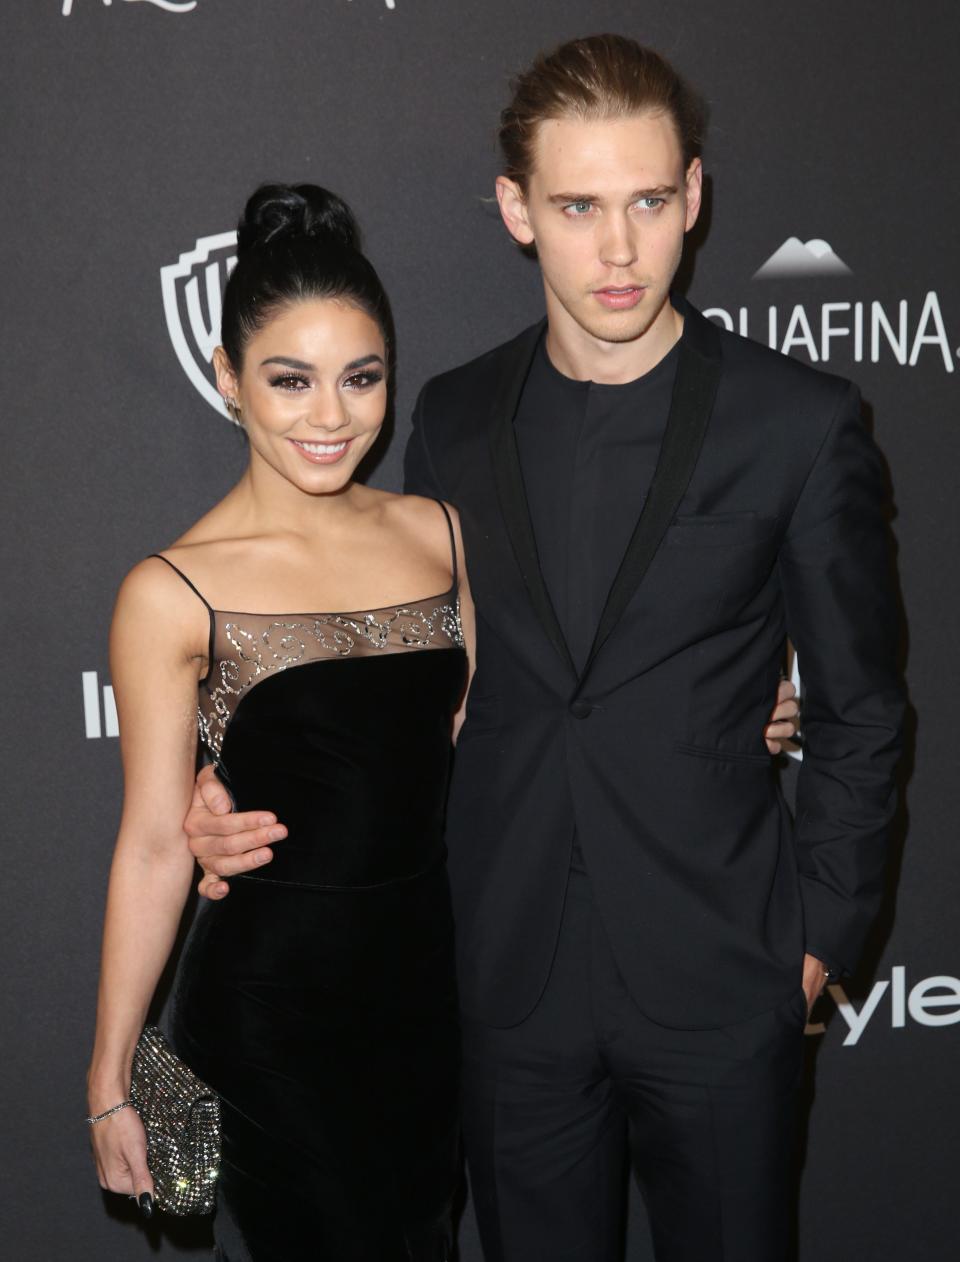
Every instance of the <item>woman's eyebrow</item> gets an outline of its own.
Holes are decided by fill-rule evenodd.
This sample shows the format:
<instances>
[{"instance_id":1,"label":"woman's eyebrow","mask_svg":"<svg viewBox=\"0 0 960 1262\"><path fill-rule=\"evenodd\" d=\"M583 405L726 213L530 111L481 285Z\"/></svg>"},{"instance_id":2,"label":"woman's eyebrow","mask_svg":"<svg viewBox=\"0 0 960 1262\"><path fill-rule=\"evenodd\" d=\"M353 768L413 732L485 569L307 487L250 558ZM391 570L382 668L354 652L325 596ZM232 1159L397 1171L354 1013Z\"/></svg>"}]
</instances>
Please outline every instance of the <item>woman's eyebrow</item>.
<instances>
[{"instance_id":1,"label":"woman's eyebrow","mask_svg":"<svg viewBox=\"0 0 960 1262\"><path fill-rule=\"evenodd\" d=\"M276 364L296 369L308 371L313 371L315 366L307 362L292 358L281 356L273 356L262 361L261 366L269 364Z\"/></svg>"},{"instance_id":2,"label":"woman's eyebrow","mask_svg":"<svg viewBox=\"0 0 960 1262\"><path fill-rule=\"evenodd\" d=\"M272 356L262 361L261 366L275 364L305 371L315 371L315 365L294 358L283 356ZM378 354L372 354L352 361L344 366L344 371L354 371L375 362L384 365L384 359Z\"/></svg>"}]
</instances>

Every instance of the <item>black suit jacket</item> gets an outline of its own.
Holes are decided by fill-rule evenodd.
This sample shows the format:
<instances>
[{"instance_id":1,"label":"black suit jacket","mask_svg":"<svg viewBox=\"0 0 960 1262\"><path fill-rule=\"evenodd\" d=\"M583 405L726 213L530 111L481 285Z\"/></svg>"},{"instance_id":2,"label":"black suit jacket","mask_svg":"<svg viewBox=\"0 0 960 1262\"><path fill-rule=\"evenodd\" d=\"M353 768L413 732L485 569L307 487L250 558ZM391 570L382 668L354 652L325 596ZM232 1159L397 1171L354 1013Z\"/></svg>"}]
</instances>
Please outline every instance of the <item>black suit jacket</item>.
<instances>
[{"instance_id":1,"label":"black suit jacket","mask_svg":"<svg viewBox=\"0 0 960 1262\"><path fill-rule=\"evenodd\" d=\"M498 1027L518 1023L531 1011L547 979L560 923L572 838L576 831L615 957L637 1004L651 1018L670 1027L705 1028L733 1023L774 1007L797 991L804 949L843 969L853 968L880 897L904 707L897 669L897 616L885 522L882 459L860 421L858 393L850 384L717 328L680 300L685 320L672 405L655 477L606 605L587 666L578 677L540 572L513 430L513 417L542 325L426 385L418 401L406 461L407 490L450 500L460 511L467 564L478 616L477 668L455 759L447 826L463 1006L468 1014ZM797 648L805 689L805 755L798 783L796 823L791 819L761 735L776 689L788 634Z\"/></svg>"}]
</instances>

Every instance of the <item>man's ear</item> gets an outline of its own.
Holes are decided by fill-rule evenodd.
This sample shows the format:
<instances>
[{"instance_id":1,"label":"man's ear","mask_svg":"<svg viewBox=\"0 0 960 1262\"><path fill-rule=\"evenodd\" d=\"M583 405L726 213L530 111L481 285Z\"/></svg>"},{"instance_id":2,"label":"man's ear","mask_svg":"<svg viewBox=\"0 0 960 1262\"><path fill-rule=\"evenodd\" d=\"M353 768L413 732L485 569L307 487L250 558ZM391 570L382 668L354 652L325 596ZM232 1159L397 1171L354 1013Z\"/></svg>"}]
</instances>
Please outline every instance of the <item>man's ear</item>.
<instances>
[{"instance_id":1,"label":"man's ear","mask_svg":"<svg viewBox=\"0 0 960 1262\"><path fill-rule=\"evenodd\" d=\"M496 194L502 219L511 235L521 246L532 246L534 242L534 235L529 223L526 200L519 183L503 175L496 178Z\"/></svg>"},{"instance_id":2,"label":"man's ear","mask_svg":"<svg viewBox=\"0 0 960 1262\"><path fill-rule=\"evenodd\" d=\"M702 202L702 163L700 158L694 158L688 167L685 178L685 199L686 205L685 232L689 232L697 222Z\"/></svg>"}]
</instances>

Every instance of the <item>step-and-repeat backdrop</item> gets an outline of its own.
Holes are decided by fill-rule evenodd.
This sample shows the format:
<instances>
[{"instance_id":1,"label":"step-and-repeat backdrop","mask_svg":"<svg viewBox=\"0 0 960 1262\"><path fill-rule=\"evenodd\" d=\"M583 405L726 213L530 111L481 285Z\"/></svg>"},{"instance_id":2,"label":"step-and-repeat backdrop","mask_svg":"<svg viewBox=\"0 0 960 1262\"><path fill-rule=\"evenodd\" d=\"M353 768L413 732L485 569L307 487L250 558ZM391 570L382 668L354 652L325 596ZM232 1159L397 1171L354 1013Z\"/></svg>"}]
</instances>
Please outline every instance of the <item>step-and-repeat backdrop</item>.
<instances>
[{"instance_id":1,"label":"step-and-repeat backdrop","mask_svg":"<svg viewBox=\"0 0 960 1262\"><path fill-rule=\"evenodd\" d=\"M166 1222L145 1231L124 1200L100 1194L87 1151L83 1080L91 1039L102 901L122 790L105 639L115 590L128 567L176 537L231 486L245 463L241 439L218 409L209 368L237 214L248 192L264 179L319 181L354 205L395 305L401 354L396 427L372 478L397 489L411 403L424 379L505 339L541 313L537 270L509 244L491 200L497 165L494 131L509 77L540 48L588 31L621 30L659 47L703 90L711 105L708 209L683 271L690 297L723 326L858 381L893 483L913 716L905 795L887 905L862 971L819 1002L808 1030L808 1115L799 1220L800 1262L947 1262L957 1256L956 1162L960 957L957 907L958 521L960 290L957 165L951 153L958 110L960 15L950 0L907 6L888 0L810 0L805 5L615 0L114 0L29 0L0 14L4 192L0 204L3 641L7 671L2 710L2 1211L3 1255L18 1262L126 1262L208 1249L203 1225ZM625 1255L632 1262L651 1258L642 1207L634 1194ZM460 1237L463 1262L481 1258L468 1204Z\"/></svg>"}]
</instances>

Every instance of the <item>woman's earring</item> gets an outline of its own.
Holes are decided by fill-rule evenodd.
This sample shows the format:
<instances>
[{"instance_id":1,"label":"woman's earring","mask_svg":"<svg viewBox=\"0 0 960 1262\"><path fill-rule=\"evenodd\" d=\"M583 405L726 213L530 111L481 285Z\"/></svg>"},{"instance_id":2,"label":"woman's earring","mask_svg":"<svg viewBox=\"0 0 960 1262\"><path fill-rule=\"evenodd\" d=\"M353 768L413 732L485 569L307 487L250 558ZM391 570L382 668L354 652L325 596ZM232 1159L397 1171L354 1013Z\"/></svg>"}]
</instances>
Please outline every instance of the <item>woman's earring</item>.
<instances>
[{"instance_id":1,"label":"woman's earring","mask_svg":"<svg viewBox=\"0 0 960 1262\"><path fill-rule=\"evenodd\" d=\"M241 410L235 399L231 397L224 397L224 404L233 422L242 427Z\"/></svg>"}]
</instances>

